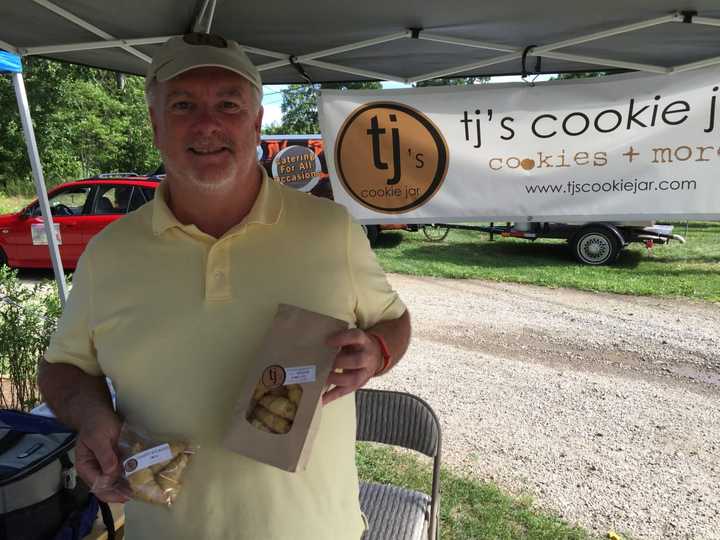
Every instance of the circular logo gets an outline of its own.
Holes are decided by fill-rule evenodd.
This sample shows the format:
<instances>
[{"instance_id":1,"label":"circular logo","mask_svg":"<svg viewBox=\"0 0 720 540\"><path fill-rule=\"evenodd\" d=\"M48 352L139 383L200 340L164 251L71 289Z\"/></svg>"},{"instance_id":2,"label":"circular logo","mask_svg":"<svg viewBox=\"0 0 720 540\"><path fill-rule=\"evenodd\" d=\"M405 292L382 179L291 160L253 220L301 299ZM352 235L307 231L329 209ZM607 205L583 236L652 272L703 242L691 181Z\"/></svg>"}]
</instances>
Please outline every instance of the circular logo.
<instances>
[{"instance_id":1,"label":"circular logo","mask_svg":"<svg viewBox=\"0 0 720 540\"><path fill-rule=\"evenodd\" d=\"M130 458L132 459L127 460L125 464L125 471L126 473L130 473L134 472L138 465L138 461L134 458Z\"/></svg>"},{"instance_id":2,"label":"circular logo","mask_svg":"<svg viewBox=\"0 0 720 540\"><path fill-rule=\"evenodd\" d=\"M446 142L437 127L422 113L406 105L392 102L376 102L364 105L352 112L341 128L336 142L335 157L339 178L352 197L365 207L384 213L400 213L410 211L423 205L437 193L445 178L448 166L448 150Z\"/></svg>"},{"instance_id":3,"label":"circular logo","mask_svg":"<svg viewBox=\"0 0 720 540\"><path fill-rule=\"evenodd\" d=\"M300 191L310 191L319 182L322 171L321 163L311 148L303 146L292 145L285 148L276 155L272 162L272 174L274 178L283 184L287 185Z\"/></svg>"},{"instance_id":4,"label":"circular logo","mask_svg":"<svg viewBox=\"0 0 720 540\"><path fill-rule=\"evenodd\" d=\"M266 368L263 372L261 379L263 385L267 388L272 388L281 386L285 383L286 373L283 367L278 365L273 365Z\"/></svg>"}]
</instances>

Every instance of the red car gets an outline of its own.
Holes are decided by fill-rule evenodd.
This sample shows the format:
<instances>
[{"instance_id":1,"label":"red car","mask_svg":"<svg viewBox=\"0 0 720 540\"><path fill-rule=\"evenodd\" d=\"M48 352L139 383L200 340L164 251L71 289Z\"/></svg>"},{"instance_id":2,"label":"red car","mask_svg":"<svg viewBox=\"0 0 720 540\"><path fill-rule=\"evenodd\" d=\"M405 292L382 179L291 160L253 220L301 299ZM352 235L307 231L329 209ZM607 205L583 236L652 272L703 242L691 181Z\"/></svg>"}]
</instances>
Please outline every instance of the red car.
<instances>
[{"instance_id":1,"label":"red car","mask_svg":"<svg viewBox=\"0 0 720 540\"><path fill-rule=\"evenodd\" d=\"M60 254L64 268L73 269L89 240L109 223L138 208L153 198L160 179L156 176L144 176L117 173L101 175L93 178L66 183L56 187L47 194L59 242ZM37 200L19 212L0 216L0 266L4 263L11 267L36 268L52 268L43 221Z\"/></svg>"}]
</instances>

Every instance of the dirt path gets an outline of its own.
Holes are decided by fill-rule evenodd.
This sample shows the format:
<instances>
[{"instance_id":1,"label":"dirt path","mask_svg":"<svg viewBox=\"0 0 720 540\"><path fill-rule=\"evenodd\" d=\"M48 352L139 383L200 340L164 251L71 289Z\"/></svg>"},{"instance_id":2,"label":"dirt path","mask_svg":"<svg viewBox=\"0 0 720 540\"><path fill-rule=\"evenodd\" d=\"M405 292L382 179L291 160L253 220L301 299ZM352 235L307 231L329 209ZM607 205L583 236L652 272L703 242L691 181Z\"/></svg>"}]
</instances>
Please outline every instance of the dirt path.
<instances>
[{"instance_id":1,"label":"dirt path","mask_svg":"<svg viewBox=\"0 0 720 540\"><path fill-rule=\"evenodd\" d=\"M406 359L389 375L375 381L374 386L410 391L427 399L440 415L444 430L444 461L459 470L495 482L514 493L531 493L541 505L604 536L611 529L638 538L720 539L720 305L669 299L622 296L471 280L448 280L391 275L391 281L410 308L414 323L414 340Z\"/></svg>"}]
</instances>

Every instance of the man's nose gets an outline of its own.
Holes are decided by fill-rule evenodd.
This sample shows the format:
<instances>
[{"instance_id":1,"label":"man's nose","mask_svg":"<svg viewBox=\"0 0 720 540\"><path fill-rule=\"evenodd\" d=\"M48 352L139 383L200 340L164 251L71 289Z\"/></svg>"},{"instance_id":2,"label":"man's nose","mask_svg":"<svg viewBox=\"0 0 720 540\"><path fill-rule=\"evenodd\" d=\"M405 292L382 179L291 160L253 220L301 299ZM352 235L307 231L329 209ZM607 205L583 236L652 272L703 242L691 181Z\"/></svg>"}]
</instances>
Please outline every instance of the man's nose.
<instances>
[{"instance_id":1,"label":"man's nose","mask_svg":"<svg viewBox=\"0 0 720 540\"><path fill-rule=\"evenodd\" d=\"M218 121L217 114L211 107L206 106L202 106L197 108L193 124L193 128L200 133L210 133L219 129L220 125Z\"/></svg>"}]
</instances>

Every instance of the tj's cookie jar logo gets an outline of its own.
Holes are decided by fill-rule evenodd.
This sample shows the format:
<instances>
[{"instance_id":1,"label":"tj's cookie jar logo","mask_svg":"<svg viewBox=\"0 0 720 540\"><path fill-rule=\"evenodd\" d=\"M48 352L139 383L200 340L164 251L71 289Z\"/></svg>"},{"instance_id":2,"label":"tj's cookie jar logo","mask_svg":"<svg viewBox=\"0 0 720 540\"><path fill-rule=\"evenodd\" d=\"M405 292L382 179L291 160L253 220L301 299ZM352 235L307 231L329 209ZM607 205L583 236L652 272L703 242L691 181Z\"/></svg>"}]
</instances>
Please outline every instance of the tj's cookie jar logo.
<instances>
[{"instance_id":1,"label":"tj's cookie jar logo","mask_svg":"<svg viewBox=\"0 0 720 540\"><path fill-rule=\"evenodd\" d=\"M341 127L336 144L335 152L338 175L347 190L355 200L366 207L383 213L400 213L410 211L423 205L438 191L446 176L448 165L448 152L447 145L438 128L422 113L405 105L391 102L377 102L364 105L353 111Z\"/></svg>"}]
</instances>

